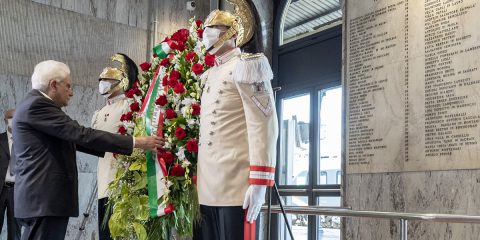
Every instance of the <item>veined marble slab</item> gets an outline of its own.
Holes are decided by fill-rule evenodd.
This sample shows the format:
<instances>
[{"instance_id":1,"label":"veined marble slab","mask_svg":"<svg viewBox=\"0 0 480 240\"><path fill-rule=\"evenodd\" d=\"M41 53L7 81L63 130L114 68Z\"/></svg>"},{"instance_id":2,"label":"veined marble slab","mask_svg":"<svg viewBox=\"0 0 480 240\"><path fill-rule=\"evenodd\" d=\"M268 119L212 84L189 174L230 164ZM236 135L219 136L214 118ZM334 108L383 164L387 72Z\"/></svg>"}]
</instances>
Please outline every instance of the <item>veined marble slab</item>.
<instances>
[{"instance_id":1,"label":"veined marble slab","mask_svg":"<svg viewBox=\"0 0 480 240\"><path fill-rule=\"evenodd\" d=\"M480 169L479 153L480 149L480 61L477 57L480 53L480 32L475 23L480 21L480 4L473 0L429 1L397 0L393 1L378 0L374 1L346 1L345 30L344 34L346 46L344 83L346 90L346 173L398 172L409 171L461 169Z\"/></svg>"}]
</instances>

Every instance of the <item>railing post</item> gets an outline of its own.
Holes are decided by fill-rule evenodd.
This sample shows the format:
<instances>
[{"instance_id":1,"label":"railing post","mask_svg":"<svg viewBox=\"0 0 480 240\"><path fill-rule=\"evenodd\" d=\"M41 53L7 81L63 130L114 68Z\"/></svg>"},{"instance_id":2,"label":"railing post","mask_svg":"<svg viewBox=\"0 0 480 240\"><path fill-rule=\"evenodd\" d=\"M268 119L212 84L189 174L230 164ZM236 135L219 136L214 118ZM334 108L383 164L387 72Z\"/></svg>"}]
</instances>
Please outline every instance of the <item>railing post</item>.
<instances>
[{"instance_id":1,"label":"railing post","mask_svg":"<svg viewBox=\"0 0 480 240\"><path fill-rule=\"evenodd\" d=\"M407 240L408 238L408 223L406 219L400 219L400 239L403 240Z\"/></svg>"}]
</instances>

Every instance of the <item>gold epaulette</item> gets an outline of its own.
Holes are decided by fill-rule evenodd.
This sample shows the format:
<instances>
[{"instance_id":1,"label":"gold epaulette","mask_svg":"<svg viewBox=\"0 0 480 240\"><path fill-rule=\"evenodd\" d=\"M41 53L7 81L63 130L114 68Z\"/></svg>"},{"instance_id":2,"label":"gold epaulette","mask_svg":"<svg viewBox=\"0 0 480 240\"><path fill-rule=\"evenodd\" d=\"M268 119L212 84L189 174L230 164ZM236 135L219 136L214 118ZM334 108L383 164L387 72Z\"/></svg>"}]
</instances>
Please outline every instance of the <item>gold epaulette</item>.
<instances>
[{"instance_id":1,"label":"gold epaulette","mask_svg":"<svg viewBox=\"0 0 480 240\"><path fill-rule=\"evenodd\" d=\"M248 60L257 59L265 56L264 55L263 53L242 53L240 57L242 61L243 60Z\"/></svg>"}]
</instances>

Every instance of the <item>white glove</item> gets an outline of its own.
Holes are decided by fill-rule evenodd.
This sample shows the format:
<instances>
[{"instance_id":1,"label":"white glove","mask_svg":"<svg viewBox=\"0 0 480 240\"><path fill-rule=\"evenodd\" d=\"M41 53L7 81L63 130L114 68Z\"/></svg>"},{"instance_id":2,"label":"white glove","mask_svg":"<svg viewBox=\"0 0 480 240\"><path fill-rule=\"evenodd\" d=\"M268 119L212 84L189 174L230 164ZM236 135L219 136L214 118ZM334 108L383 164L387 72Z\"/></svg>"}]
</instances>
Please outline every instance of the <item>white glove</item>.
<instances>
[{"instance_id":1,"label":"white glove","mask_svg":"<svg viewBox=\"0 0 480 240\"><path fill-rule=\"evenodd\" d=\"M247 221L251 223L253 223L256 219L260 212L262 206L265 202L265 198L266 190L267 186L261 185L250 185L246 192L244 201L243 205L243 209L247 209L248 207L247 217Z\"/></svg>"}]
</instances>

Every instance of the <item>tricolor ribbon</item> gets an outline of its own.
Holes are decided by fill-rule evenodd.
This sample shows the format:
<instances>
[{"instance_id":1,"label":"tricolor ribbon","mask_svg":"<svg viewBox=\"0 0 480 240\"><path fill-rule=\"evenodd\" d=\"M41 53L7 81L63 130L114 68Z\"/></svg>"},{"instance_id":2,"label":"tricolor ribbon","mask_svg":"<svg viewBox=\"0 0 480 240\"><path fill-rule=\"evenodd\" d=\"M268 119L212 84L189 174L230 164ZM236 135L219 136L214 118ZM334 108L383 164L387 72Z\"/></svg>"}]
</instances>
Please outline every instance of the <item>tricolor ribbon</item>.
<instances>
[{"instance_id":1,"label":"tricolor ribbon","mask_svg":"<svg viewBox=\"0 0 480 240\"><path fill-rule=\"evenodd\" d=\"M149 214L151 218L162 216L171 212L168 207L163 204L158 204L165 191L166 186L163 179L167 174L166 166L160 154L156 154L151 151L146 151L147 167L147 174L149 202ZM145 126L147 135L151 136L154 134L158 136L162 136L163 113L158 113L158 122L157 131L154 133L155 115L155 102L158 91L160 79L159 78L159 71L161 67L158 67L147 92L146 99L143 103L139 114L145 115Z\"/></svg>"},{"instance_id":2,"label":"tricolor ribbon","mask_svg":"<svg viewBox=\"0 0 480 240\"><path fill-rule=\"evenodd\" d=\"M159 44L153 48L153 52L161 59L165 58L170 52L172 48L170 47L175 43L171 40L170 40L166 42L163 42Z\"/></svg>"}]
</instances>

